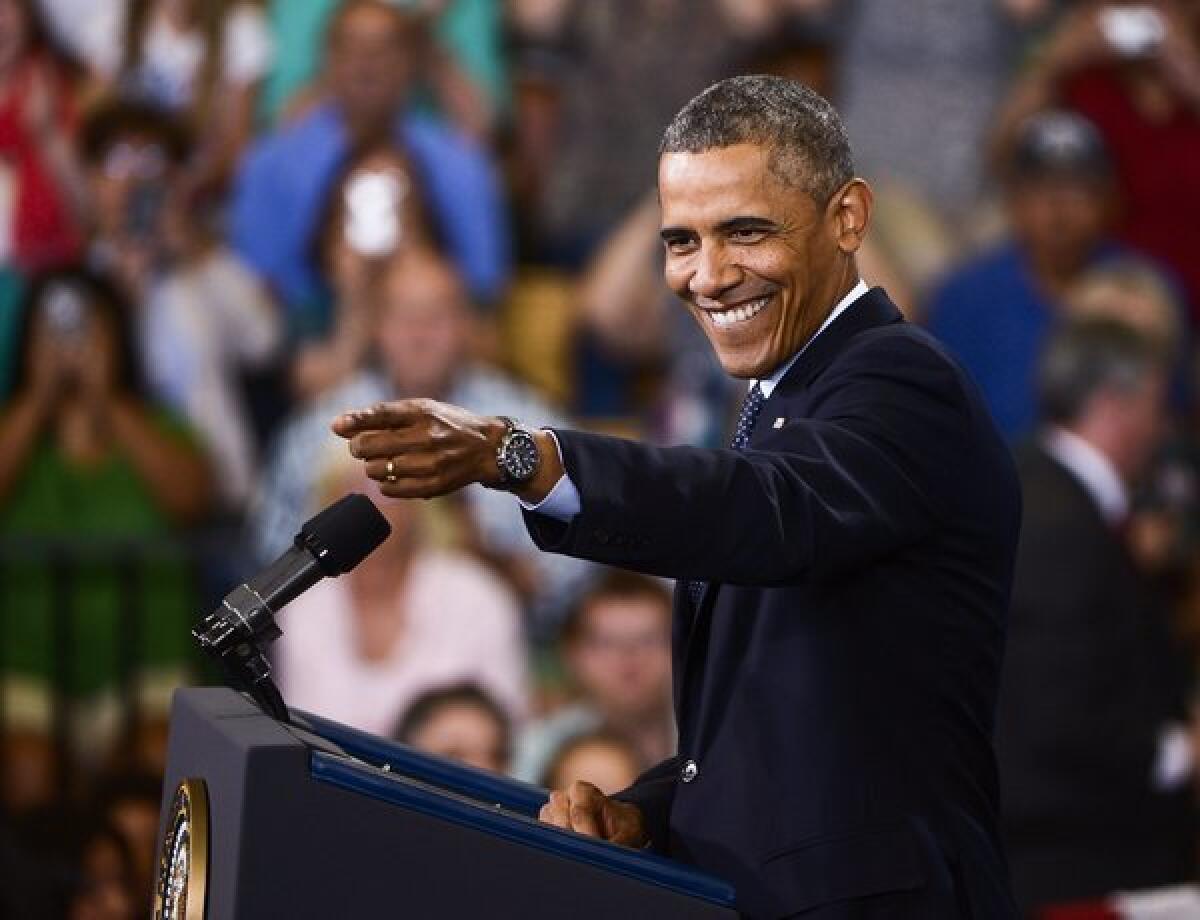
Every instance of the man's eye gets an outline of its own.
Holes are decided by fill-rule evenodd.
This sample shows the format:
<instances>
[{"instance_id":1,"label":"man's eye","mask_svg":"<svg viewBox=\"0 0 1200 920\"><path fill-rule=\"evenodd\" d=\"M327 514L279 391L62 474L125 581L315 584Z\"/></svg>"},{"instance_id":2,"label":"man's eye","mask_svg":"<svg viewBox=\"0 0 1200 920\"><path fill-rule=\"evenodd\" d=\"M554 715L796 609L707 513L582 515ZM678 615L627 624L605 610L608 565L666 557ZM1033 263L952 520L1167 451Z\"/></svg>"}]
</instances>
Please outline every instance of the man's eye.
<instances>
[{"instance_id":1,"label":"man's eye","mask_svg":"<svg viewBox=\"0 0 1200 920\"><path fill-rule=\"evenodd\" d=\"M764 238L765 234L764 230L760 228L739 228L730 232L729 236L732 241L739 243L751 243L756 242Z\"/></svg>"},{"instance_id":2,"label":"man's eye","mask_svg":"<svg viewBox=\"0 0 1200 920\"><path fill-rule=\"evenodd\" d=\"M665 240L665 246L668 252L672 254L686 254L692 251L696 245L695 241L684 237L685 238L673 238Z\"/></svg>"}]
</instances>

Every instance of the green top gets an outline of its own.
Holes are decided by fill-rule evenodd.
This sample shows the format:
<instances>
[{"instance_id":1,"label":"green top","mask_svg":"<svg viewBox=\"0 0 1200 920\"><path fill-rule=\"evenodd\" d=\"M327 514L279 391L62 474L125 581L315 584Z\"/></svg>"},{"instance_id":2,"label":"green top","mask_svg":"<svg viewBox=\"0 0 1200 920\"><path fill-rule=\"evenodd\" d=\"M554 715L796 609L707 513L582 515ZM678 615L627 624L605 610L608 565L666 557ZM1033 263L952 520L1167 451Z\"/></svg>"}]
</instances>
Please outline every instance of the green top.
<instances>
[{"instance_id":1,"label":"green top","mask_svg":"<svg viewBox=\"0 0 1200 920\"><path fill-rule=\"evenodd\" d=\"M173 535L171 524L129 460L116 452L92 466L73 463L48 439L36 447L17 483L0 505L0 609L0 663L4 673L48 684L54 683L54 605L68 600L72 665L67 683L70 692L81 697L114 688L119 676L121 612L131 597L137 640L134 651L139 673L182 673L191 655L189 628L195 617L196 596L184 553L162 539ZM35 551L38 539L72 541L80 551L60 566ZM163 414L154 420L169 436L192 441L182 425ZM133 572L133 583L124 583L122 567ZM122 550L127 542L137 542L137 550Z\"/></svg>"},{"instance_id":2,"label":"green top","mask_svg":"<svg viewBox=\"0 0 1200 920\"><path fill-rule=\"evenodd\" d=\"M260 94L260 113L267 124L274 124L293 95L312 81L321 65L326 24L341 0L307 0L303 4L290 0L271 0L268 14L275 41L274 63ZM505 111L508 105L508 80L502 44L501 4L496 0L451 0L435 25L435 33L440 44L455 58L466 73L486 94L496 111ZM393 0L399 7L415 5L415 0Z\"/></svg>"}]
</instances>

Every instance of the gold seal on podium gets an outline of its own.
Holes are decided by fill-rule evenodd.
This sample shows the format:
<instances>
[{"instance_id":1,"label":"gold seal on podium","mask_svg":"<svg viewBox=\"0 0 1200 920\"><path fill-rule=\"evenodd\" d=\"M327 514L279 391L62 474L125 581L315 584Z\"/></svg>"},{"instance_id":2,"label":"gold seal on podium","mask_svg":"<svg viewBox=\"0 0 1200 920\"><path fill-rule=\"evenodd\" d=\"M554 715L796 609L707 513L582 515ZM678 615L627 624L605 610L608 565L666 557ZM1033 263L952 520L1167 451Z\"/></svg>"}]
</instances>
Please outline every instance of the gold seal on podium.
<instances>
[{"instance_id":1,"label":"gold seal on podium","mask_svg":"<svg viewBox=\"0 0 1200 920\"><path fill-rule=\"evenodd\" d=\"M155 886L154 920L203 920L205 913L206 889L209 848L207 791L203 780L191 778L180 781L175 791L170 807L160 855Z\"/></svg>"}]
</instances>

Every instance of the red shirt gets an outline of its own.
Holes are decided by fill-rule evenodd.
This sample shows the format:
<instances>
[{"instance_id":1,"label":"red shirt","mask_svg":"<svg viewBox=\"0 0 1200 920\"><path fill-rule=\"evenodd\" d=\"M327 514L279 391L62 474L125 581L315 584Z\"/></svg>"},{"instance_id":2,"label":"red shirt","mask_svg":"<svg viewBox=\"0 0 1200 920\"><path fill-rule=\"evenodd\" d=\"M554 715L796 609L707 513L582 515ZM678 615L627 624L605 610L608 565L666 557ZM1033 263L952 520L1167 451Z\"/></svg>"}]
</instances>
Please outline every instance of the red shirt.
<instances>
[{"instance_id":1,"label":"red shirt","mask_svg":"<svg viewBox=\"0 0 1200 920\"><path fill-rule=\"evenodd\" d=\"M1188 297L1193 323L1200 324L1200 113L1180 103L1165 121L1153 122L1135 108L1117 73L1106 69L1095 69L1080 74L1065 85L1064 100L1068 106L1091 120L1102 134L1114 163L1123 204L1116 235L1131 246L1161 261L1178 275Z\"/></svg>"},{"instance_id":2,"label":"red shirt","mask_svg":"<svg viewBox=\"0 0 1200 920\"><path fill-rule=\"evenodd\" d=\"M11 82L7 92L0 96L0 156L14 172L15 198L12 219L12 257L18 269L32 271L67 263L78 256L81 243L80 236L63 191L59 187L30 124L27 106L31 87L36 79L45 79L51 94L51 104L59 118L64 116L62 85L49 68L32 59L21 65Z\"/></svg>"}]
</instances>

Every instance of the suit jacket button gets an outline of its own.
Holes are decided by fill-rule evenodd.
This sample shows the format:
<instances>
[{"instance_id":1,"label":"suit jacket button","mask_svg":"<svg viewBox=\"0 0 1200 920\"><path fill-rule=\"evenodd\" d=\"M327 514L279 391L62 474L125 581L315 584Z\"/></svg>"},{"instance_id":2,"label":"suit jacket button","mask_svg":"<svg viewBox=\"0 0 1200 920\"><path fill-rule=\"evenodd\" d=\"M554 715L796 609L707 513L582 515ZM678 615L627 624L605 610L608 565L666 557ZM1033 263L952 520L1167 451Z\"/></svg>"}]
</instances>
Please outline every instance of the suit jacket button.
<instances>
[{"instance_id":1,"label":"suit jacket button","mask_svg":"<svg viewBox=\"0 0 1200 920\"><path fill-rule=\"evenodd\" d=\"M680 776L683 783L691 783L698 777L698 767L695 761L690 759L683 765Z\"/></svg>"}]
</instances>

